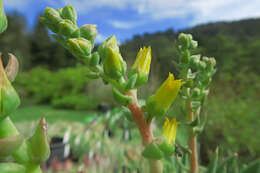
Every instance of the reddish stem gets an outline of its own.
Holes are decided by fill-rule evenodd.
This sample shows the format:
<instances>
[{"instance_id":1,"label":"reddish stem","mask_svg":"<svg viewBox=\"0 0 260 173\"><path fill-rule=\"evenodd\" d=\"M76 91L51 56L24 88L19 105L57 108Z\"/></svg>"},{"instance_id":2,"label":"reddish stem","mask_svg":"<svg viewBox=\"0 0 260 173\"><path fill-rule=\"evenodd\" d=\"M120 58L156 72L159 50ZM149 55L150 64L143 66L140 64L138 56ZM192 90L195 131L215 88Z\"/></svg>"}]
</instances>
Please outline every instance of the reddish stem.
<instances>
[{"instance_id":1,"label":"reddish stem","mask_svg":"<svg viewBox=\"0 0 260 173\"><path fill-rule=\"evenodd\" d=\"M134 99L133 102L128 105L128 107L132 113L133 118L135 122L136 123L140 133L142 137L143 145L145 146L152 142L153 138L153 135L150 127L150 123L147 122L144 116L144 114L140 106L139 106L136 94L136 90L132 90L127 93L127 95L131 96Z\"/></svg>"}]
</instances>

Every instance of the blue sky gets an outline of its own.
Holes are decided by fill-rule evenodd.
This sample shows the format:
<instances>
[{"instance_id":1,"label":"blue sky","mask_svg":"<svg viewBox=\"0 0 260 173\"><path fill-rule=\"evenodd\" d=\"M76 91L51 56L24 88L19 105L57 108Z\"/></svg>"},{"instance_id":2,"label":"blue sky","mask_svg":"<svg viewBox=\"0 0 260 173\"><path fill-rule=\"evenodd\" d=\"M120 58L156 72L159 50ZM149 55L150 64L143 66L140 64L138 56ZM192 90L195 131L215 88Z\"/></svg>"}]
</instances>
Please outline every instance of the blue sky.
<instances>
[{"instance_id":1,"label":"blue sky","mask_svg":"<svg viewBox=\"0 0 260 173\"><path fill-rule=\"evenodd\" d=\"M201 24L218 21L230 21L243 19L260 17L260 0L4 0L5 12L10 13L15 11L25 15L29 28L33 26L36 21L39 14L43 12L44 8L47 6L55 8L60 8L67 4L72 4L78 12L78 25L82 25L87 23L92 24L96 24L99 32L97 39L97 42L101 42L106 38L114 34L116 35L120 43L128 39L131 39L133 35L142 34L146 32L151 33L158 31L164 31L170 28L177 30L190 27Z\"/></svg>"}]
</instances>

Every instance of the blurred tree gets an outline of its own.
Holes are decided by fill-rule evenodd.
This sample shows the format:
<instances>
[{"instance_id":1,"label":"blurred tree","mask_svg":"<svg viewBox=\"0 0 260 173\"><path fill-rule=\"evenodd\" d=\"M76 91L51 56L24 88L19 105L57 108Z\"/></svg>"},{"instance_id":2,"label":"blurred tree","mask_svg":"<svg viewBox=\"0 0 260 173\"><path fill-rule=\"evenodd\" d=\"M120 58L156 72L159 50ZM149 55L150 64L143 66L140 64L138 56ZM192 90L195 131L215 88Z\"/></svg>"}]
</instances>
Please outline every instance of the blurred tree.
<instances>
[{"instance_id":1,"label":"blurred tree","mask_svg":"<svg viewBox=\"0 0 260 173\"><path fill-rule=\"evenodd\" d=\"M31 54L33 55L32 60L32 64L35 66L45 66L49 68L50 69L55 70L61 67L66 67L75 65L75 59L69 57L71 56L69 52L60 46L53 40L52 41L50 37L47 30L43 24L39 22L38 21L31 36Z\"/></svg>"},{"instance_id":2,"label":"blurred tree","mask_svg":"<svg viewBox=\"0 0 260 173\"><path fill-rule=\"evenodd\" d=\"M6 31L1 35L0 40L0 51L6 54L7 52L11 52L16 55L20 62L21 69L27 69L29 68L31 64L30 60L31 56L30 53L30 44L29 35L27 31L26 30L26 23L24 17L18 14L13 14L10 16L8 16L8 27Z\"/></svg>"}]
</instances>

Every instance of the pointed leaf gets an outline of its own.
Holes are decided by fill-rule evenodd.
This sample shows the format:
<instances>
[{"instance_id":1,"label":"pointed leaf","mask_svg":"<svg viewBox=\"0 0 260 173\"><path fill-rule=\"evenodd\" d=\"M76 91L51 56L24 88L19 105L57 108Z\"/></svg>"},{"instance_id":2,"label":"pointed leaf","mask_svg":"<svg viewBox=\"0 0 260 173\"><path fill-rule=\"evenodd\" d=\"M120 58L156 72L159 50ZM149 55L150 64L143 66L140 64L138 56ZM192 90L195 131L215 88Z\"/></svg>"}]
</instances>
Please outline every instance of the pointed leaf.
<instances>
[{"instance_id":1,"label":"pointed leaf","mask_svg":"<svg viewBox=\"0 0 260 173\"><path fill-rule=\"evenodd\" d=\"M118 89L112 88L114 99L119 103L124 105L128 104L132 102L132 98L129 96L124 95L117 90Z\"/></svg>"},{"instance_id":2,"label":"pointed leaf","mask_svg":"<svg viewBox=\"0 0 260 173\"><path fill-rule=\"evenodd\" d=\"M50 149L48 140L47 135L47 125L46 121L44 117L42 117L36 129L34 134L28 141L28 146L29 154L31 161L37 164L39 164L45 162L48 158L50 154Z\"/></svg>"}]
</instances>

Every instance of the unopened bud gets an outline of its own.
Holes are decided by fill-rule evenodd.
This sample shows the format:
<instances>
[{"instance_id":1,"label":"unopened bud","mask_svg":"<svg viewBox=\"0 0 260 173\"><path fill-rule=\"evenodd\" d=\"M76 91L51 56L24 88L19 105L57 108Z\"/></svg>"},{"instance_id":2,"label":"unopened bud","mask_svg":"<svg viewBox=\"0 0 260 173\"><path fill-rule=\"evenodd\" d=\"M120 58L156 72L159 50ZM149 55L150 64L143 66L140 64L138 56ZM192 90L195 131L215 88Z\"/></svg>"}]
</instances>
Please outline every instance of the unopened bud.
<instances>
[{"instance_id":1,"label":"unopened bud","mask_svg":"<svg viewBox=\"0 0 260 173\"><path fill-rule=\"evenodd\" d=\"M63 19L67 19L71 21L72 21L73 24L76 24L77 20L77 13L75 9L74 9L72 5L68 5L66 6L62 9L61 16Z\"/></svg>"},{"instance_id":2,"label":"unopened bud","mask_svg":"<svg viewBox=\"0 0 260 173\"><path fill-rule=\"evenodd\" d=\"M148 80L149 73L150 69L151 57L151 47L146 48L145 46L143 49L141 48L137 56L134 64L130 70L129 74L129 78L133 75L137 73L137 78L136 82L135 87L137 87L147 82Z\"/></svg>"},{"instance_id":3,"label":"unopened bud","mask_svg":"<svg viewBox=\"0 0 260 173\"><path fill-rule=\"evenodd\" d=\"M107 48L106 49L106 55L104 63L104 73L111 78L117 80L115 79L119 79L125 74L126 70L126 64L122 57L120 53L116 51L109 47Z\"/></svg>"},{"instance_id":4,"label":"unopened bud","mask_svg":"<svg viewBox=\"0 0 260 173\"><path fill-rule=\"evenodd\" d=\"M68 37L78 37L79 35L79 28L74 24L73 23L73 22L67 19L62 20L58 25L59 29L59 34L61 34Z\"/></svg>"},{"instance_id":5,"label":"unopened bud","mask_svg":"<svg viewBox=\"0 0 260 173\"><path fill-rule=\"evenodd\" d=\"M85 24L87 25L83 25L80 29L80 36L86 38L84 39L90 40L93 44L96 37L98 32L96 28L96 25L90 24Z\"/></svg>"},{"instance_id":6,"label":"unopened bud","mask_svg":"<svg viewBox=\"0 0 260 173\"><path fill-rule=\"evenodd\" d=\"M52 8L48 7L47 7L44 12L44 13L43 17L40 17L40 21L46 25L49 29L56 33L57 32L59 31L58 25L62 20L61 16L60 18L60 13L56 10Z\"/></svg>"},{"instance_id":7,"label":"unopened bud","mask_svg":"<svg viewBox=\"0 0 260 173\"><path fill-rule=\"evenodd\" d=\"M28 152L30 159L33 163L39 164L45 162L49 157L50 153L50 149L47 136L47 125L46 121L44 117L43 116L36 128L34 135L29 139L28 140Z\"/></svg>"},{"instance_id":8,"label":"unopened bud","mask_svg":"<svg viewBox=\"0 0 260 173\"><path fill-rule=\"evenodd\" d=\"M79 58L82 58L87 60L89 59L91 54L92 46L91 42L81 37L79 38L72 38L68 40L68 48L71 53L75 56Z\"/></svg>"},{"instance_id":9,"label":"unopened bud","mask_svg":"<svg viewBox=\"0 0 260 173\"><path fill-rule=\"evenodd\" d=\"M123 59L119 51L119 48L117 44L115 36L112 36L109 38L99 46L98 51L102 59L102 61L104 65L104 73L109 77L116 80L119 79L125 74L126 70L126 63Z\"/></svg>"}]
</instances>

